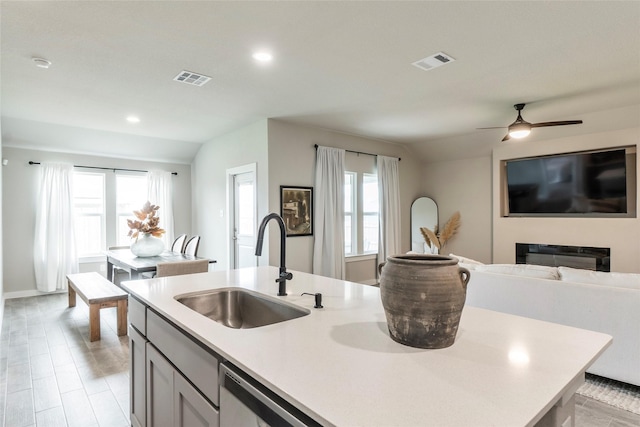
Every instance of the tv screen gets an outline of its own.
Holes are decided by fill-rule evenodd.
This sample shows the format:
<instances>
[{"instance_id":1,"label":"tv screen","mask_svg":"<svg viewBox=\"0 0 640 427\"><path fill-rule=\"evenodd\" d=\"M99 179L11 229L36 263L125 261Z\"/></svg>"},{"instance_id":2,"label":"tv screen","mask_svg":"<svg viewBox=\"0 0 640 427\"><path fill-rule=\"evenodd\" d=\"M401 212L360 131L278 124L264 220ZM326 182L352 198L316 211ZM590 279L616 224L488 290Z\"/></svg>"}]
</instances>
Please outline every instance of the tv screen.
<instances>
[{"instance_id":1,"label":"tv screen","mask_svg":"<svg viewBox=\"0 0 640 427\"><path fill-rule=\"evenodd\" d=\"M627 174L625 148L606 151L575 153L506 161L506 167L509 215L537 214L546 215L615 214L627 214Z\"/></svg>"}]
</instances>

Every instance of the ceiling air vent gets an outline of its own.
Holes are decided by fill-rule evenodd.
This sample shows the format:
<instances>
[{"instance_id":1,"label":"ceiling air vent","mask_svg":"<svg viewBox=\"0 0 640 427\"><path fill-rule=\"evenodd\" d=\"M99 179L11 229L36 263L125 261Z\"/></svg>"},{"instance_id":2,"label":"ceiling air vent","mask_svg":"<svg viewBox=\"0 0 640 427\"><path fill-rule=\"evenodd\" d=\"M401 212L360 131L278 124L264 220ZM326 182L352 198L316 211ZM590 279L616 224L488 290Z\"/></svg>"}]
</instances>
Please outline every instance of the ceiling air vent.
<instances>
[{"instance_id":1,"label":"ceiling air vent","mask_svg":"<svg viewBox=\"0 0 640 427\"><path fill-rule=\"evenodd\" d=\"M202 86L212 79L210 77L188 71L182 70L173 80L187 84L198 86Z\"/></svg>"},{"instance_id":2,"label":"ceiling air vent","mask_svg":"<svg viewBox=\"0 0 640 427\"><path fill-rule=\"evenodd\" d=\"M415 66L426 71L433 69L451 62L455 61L456 59L442 52L439 52L435 54L411 64Z\"/></svg>"}]
</instances>

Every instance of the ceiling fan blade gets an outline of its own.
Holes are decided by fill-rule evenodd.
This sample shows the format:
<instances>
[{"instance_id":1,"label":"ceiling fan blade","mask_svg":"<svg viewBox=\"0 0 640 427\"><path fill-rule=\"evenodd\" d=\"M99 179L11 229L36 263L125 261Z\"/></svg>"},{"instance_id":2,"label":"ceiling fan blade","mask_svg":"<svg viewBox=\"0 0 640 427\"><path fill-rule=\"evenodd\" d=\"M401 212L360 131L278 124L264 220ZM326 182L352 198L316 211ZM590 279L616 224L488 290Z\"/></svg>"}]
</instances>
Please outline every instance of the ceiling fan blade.
<instances>
[{"instance_id":1,"label":"ceiling fan blade","mask_svg":"<svg viewBox=\"0 0 640 427\"><path fill-rule=\"evenodd\" d=\"M512 138L511 134L515 138L523 138L529 135L530 131L534 128L569 125L582 124L583 120L576 120L556 121L550 122L530 123L523 119L521 113L526 104L521 103L513 105L517 113L517 119L507 127L489 127L475 128L479 130L490 129L505 129L509 130L502 140L502 142L510 140Z\"/></svg>"},{"instance_id":2,"label":"ceiling fan blade","mask_svg":"<svg viewBox=\"0 0 640 427\"><path fill-rule=\"evenodd\" d=\"M568 125L581 124L584 122L581 120L571 120L567 121L559 121L547 122L535 123L531 124L532 129L533 128L542 127L559 126Z\"/></svg>"}]
</instances>

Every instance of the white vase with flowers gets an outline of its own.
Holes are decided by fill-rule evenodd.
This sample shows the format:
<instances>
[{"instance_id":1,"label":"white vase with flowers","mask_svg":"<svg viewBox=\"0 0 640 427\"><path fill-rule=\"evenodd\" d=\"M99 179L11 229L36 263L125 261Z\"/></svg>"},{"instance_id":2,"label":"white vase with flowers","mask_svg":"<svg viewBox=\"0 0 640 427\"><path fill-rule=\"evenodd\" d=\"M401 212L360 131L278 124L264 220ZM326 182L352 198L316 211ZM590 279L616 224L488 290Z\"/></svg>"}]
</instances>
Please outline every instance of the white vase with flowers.
<instances>
[{"instance_id":1,"label":"white vase with flowers","mask_svg":"<svg viewBox=\"0 0 640 427\"><path fill-rule=\"evenodd\" d=\"M160 218L157 214L159 206L154 205L147 201L139 211L133 211L136 218L135 220L128 219L127 222L130 229L128 236L135 240L131 245L131 250L137 257L149 257L156 256L164 251L164 243L160 238L166 231L158 226Z\"/></svg>"}]
</instances>

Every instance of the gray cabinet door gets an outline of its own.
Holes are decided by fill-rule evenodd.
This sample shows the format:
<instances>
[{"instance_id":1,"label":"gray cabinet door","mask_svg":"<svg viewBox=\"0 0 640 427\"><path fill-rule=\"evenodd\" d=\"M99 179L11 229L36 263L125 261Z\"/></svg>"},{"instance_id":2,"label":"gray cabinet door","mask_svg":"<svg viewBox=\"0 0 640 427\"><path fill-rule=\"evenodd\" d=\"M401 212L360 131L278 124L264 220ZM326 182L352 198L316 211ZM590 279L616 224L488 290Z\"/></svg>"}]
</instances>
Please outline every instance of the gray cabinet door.
<instances>
[{"instance_id":1,"label":"gray cabinet door","mask_svg":"<svg viewBox=\"0 0 640 427\"><path fill-rule=\"evenodd\" d=\"M157 314L148 309L146 318L147 338L160 352L208 399L215 405L219 405L218 368L219 364L217 358L205 350L181 331L163 319Z\"/></svg>"},{"instance_id":2,"label":"gray cabinet door","mask_svg":"<svg viewBox=\"0 0 640 427\"><path fill-rule=\"evenodd\" d=\"M219 427L219 414L212 404L207 401L194 386L185 379L173 366L149 341L146 345L146 427Z\"/></svg>"},{"instance_id":3,"label":"gray cabinet door","mask_svg":"<svg viewBox=\"0 0 640 427\"><path fill-rule=\"evenodd\" d=\"M170 363L150 343L146 343L147 362L146 377L147 391L147 410L146 415L147 427L171 427L173 424L173 401L174 379L174 370Z\"/></svg>"},{"instance_id":4,"label":"gray cabinet door","mask_svg":"<svg viewBox=\"0 0 640 427\"><path fill-rule=\"evenodd\" d=\"M174 427L219 427L219 417L218 413L211 404L207 402L201 394L187 381L177 372L175 372L174 381Z\"/></svg>"},{"instance_id":5,"label":"gray cabinet door","mask_svg":"<svg viewBox=\"0 0 640 427\"><path fill-rule=\"evenodd\" d=\"M130 325L128 329L129 341L129 355L130 377L130 419L132 427L146 427L146 344L148 340L138 332Z\"/></svg>"}]
</instances>

